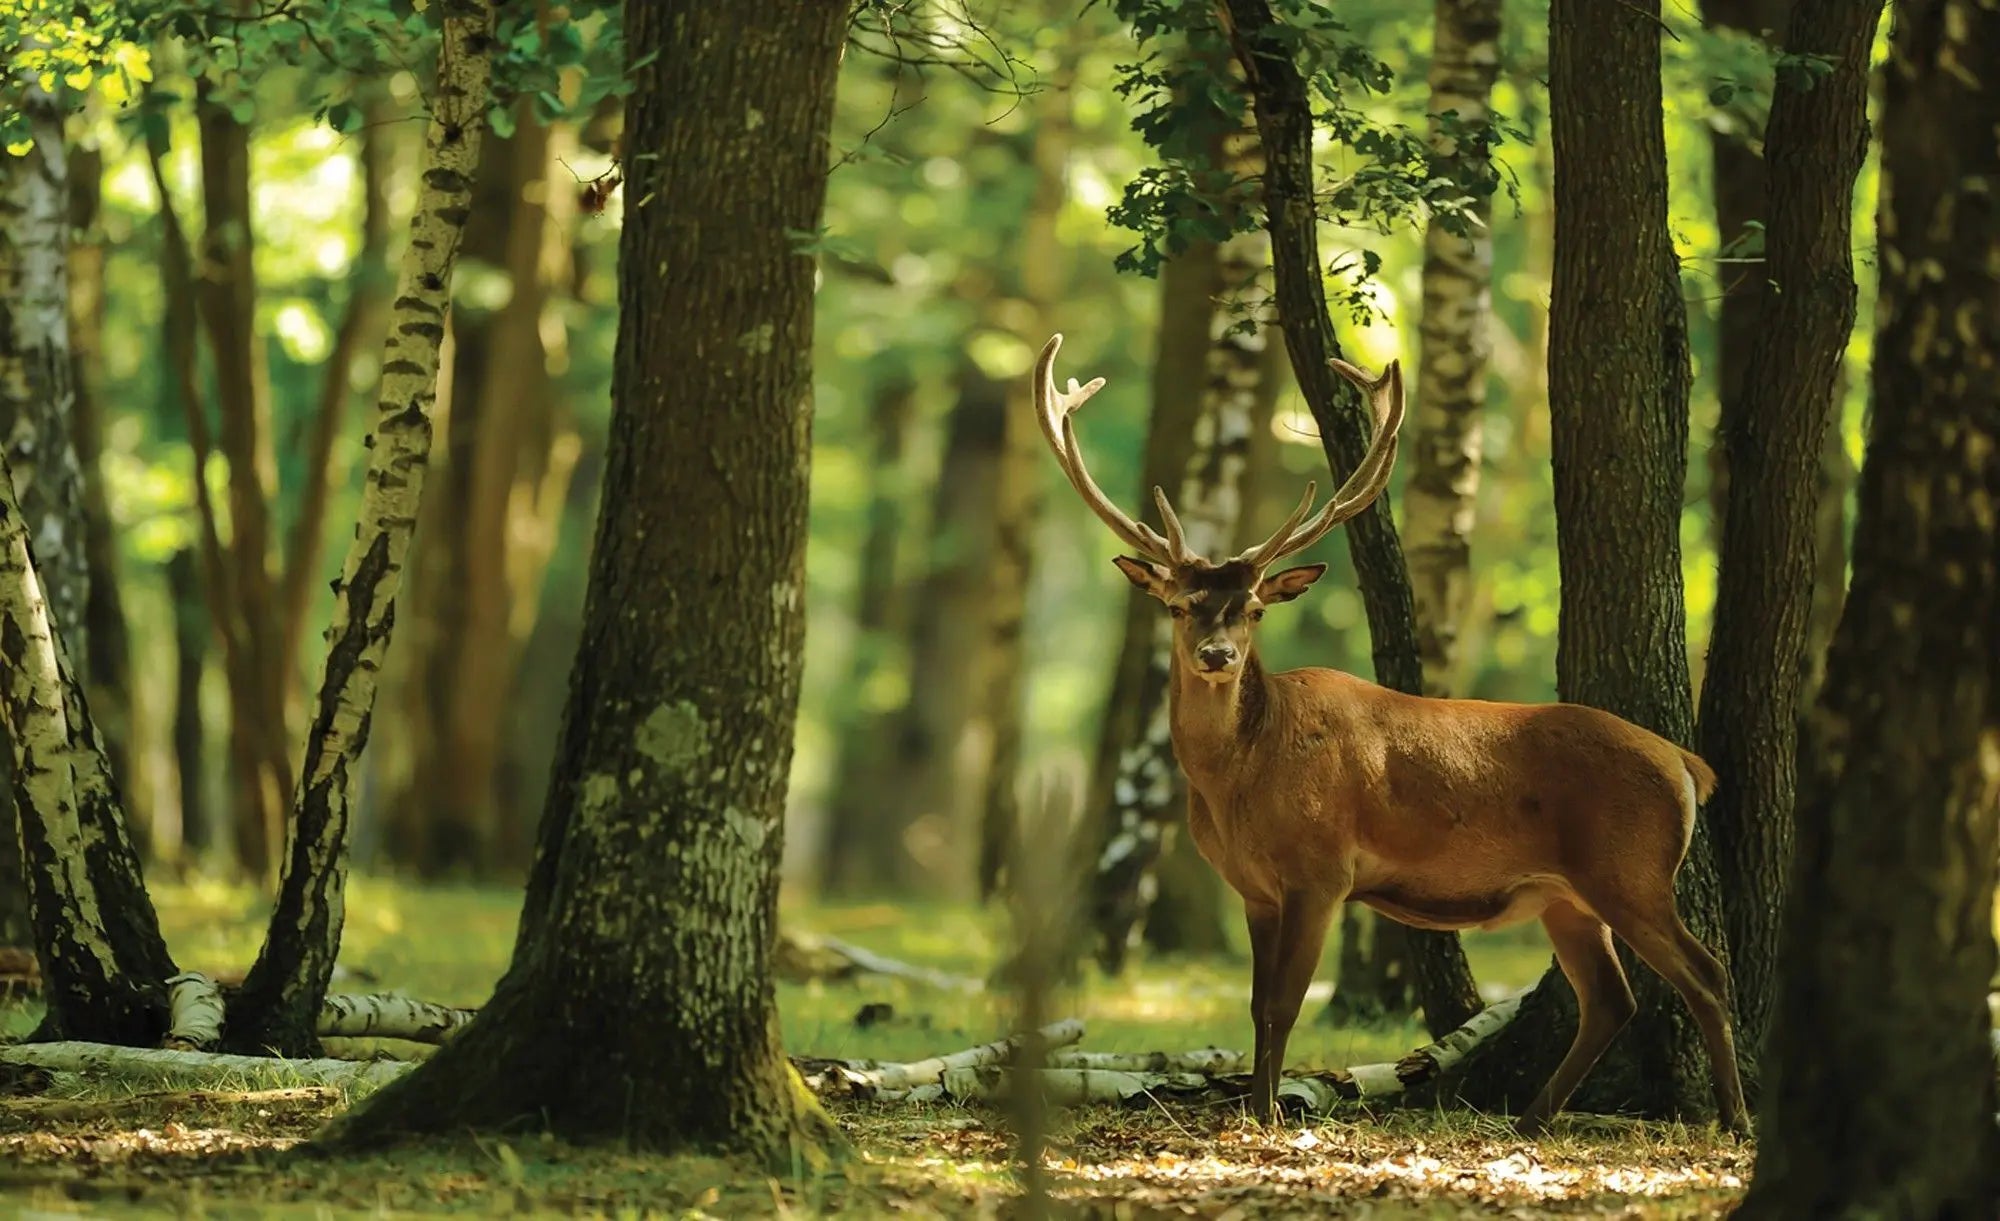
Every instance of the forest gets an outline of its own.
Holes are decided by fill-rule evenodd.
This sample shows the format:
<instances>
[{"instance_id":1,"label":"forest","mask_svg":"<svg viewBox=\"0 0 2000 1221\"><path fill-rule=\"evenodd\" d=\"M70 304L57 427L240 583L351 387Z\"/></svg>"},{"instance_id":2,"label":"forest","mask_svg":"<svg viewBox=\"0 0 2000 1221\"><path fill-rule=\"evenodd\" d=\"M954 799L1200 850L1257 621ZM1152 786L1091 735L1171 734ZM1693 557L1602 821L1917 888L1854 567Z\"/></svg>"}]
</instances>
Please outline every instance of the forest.
<instances>
[{"instance_id":1,"label":"forest","mask_svg":"<svg viewBox=\"0 0 2000 1221\"><path fill-rule=\"evenodd\" d=\"M0 1216L1263 1217L1993 1218L2000 1201L2000 8L1984 0L761 0L0 0Z\"/></svg>"}]
</instances>

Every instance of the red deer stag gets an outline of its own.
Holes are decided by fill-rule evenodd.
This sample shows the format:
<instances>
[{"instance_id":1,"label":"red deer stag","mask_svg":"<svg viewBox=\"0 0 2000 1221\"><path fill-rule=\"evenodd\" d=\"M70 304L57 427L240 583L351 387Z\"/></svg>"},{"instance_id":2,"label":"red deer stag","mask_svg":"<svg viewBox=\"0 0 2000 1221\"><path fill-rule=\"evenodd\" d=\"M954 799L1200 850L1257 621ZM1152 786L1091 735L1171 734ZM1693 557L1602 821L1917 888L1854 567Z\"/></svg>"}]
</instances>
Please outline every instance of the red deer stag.
<instances>
[{"instance_id":1,"label":"red deer stag","mask_svg":"<svg viewBox=\"0 0 2000 1221\"><path fill-rule=\"evenodd\" d=\"M1599 709L1570 704L1528 705L1412 696L1328 668L1269 673L1259 663L1253 633L1267 606L1300 597L1325 571L1323 563L1268 572L1371 504L1388 482L1404 408L1400 368L1392 362L1379 379L1336 359L1334 368L1367 395L1375 433L1358 469L1315 516L1312 483L1290 517L1265 542L1218 564L1190 551L1164 491L1154 488L1165 537L1112 504L1088 472L1077 443L1073 413L1104 384L1101 378L1059 394L1052 371L1060 334L1039 355L1035 399L1041 427L1064 473L1085 502L1136 555L1115 561L1132 584L1165 604L1173 619L1170 736L1188 783L1190 832L1201 854L1243 898L1254 957L1251 1008L1255 1031L1251 1105L1259 1117L1273 1116L1286 1047L1336 909L1350 898L1404 924L1431 929L1497 928L1539 916L1579 1000L1580 1024L1567 1055L1516 1124L1524 1134L1540 1133L1634 1013L1636 1004L1610 938L1613 931L1680 993L1698 1021L1709 1053L1720 1119L1731 1131L1747 1131L1727 1003L1727 971L1680 920L1673 883L1715 774L1700 758L1661 737Z\"/></svg>"}]
</instances>

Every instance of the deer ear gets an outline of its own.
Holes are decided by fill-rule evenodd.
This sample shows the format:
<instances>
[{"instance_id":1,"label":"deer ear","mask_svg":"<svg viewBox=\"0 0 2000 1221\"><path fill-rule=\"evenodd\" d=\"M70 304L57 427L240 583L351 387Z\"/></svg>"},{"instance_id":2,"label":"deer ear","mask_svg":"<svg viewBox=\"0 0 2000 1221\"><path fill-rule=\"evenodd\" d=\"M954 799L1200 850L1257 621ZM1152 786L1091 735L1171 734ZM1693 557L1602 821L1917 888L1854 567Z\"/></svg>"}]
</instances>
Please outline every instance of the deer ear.
<instances>
[{"instance_id":1,"label":"deer ear","mask_svg":"<svg viewBox=\"0 0 2000 1221\"><path fill-rule=\"evenodd\" d=\"M1134 587L1164 602L1171 573L1163 566L1124 556L1115 557L1114 562Z\"/></svg>"},{"instance_id":2,"label":"deer ear","mask_svg":"<svg viewBox=\"0 0 2000 1221\"><path fill-rule=\"evenodd\" d=\"M1257 598L1263 603L1270 604L1290 601L1300 596L1326 572L1327 564L1319 563L1290 568L1260 581L1256 591Z\"/></svg>"}]
</instances>

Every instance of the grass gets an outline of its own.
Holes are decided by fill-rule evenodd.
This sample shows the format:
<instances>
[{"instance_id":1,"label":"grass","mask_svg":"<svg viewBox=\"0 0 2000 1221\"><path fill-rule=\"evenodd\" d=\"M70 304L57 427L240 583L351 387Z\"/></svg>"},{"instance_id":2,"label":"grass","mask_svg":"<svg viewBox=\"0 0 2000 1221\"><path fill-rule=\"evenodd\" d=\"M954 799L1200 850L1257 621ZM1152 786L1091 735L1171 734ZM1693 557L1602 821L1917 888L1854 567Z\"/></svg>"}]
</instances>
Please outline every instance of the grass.
<instances>
[{"instance_id":1,"label":"grass","mask_svg":"<svg viewBox=\"0 0 2000 1221\"><path fill-rule=\"evenodd\" d=\"M843 1176L781 1180L721 1160L572 1146L540 1138L443 1141L337 1161L288 1151L354 1099L342 1090L298 1089L277 1071L188 1098L153 1087L60 1079L45 1097L0 1101L0 1215L300 1217L515 1213L539 1216L996 1216L1015 1201L1003 1117L976 1109L844 1106L836 1112L857 1153ZM1748 1176L1748 1152L1680 1126L1569 1120L1554 1137L1530 1145L1497 1120L1457 1113L1359 1113L1304 1127L1259 1128L1229 1109L1154 1108L1086 1110L1061 1115L1049 1155L1054 1192L1081 1214L1124 1217L1362 1215L1381 1218L1590 1214L1669 1218L1722 1216ZM351 885L341 990L402 990L456 1005L483 1001L511 952L518 893L470 888L414 888L361 876ZM1005 1018L995 998L873 979L858 983L782 984L778 992L788 1050L818 1056L909 1060L994 1038ZM1060 996L1055 1011L1087 1020L1086 1049L1130 1051L1242 1045L1247 1035L1247 962L1150 959L1117 981L1094 974ZM997 958L1004 932L997 919L963 907L857 905L790 907L785 922L952 973L983 976ZM244 887L195 882L157 888L161 919L182 966L217 973L240 972L254 958L263 903ZM1316 996L1292 1043L1294 1068L1390 1060L1425 1039L1413 1024L1342 1028L1314 1020L1324 1000ZM1532 981L1549 959L1533 929L1468 938L1468 951L1484 987L1506 992ZM863 1005L888 1004L891 1016L863 1027L853 1020ZM24 1030L34 1013L0 1008L0 1029Z\"/></svg>"}]
</instances>

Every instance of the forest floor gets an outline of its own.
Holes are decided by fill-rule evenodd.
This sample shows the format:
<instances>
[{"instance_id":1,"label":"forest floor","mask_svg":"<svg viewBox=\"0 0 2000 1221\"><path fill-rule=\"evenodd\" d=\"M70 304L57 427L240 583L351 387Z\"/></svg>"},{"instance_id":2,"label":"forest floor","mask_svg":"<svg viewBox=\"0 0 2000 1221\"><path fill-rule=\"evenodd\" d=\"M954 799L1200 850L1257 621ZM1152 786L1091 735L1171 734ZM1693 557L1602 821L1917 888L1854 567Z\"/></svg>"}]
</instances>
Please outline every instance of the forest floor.
<instances>
[{"instance_id":1,"label":"forest floor","mask_svg":"<svg viewBox=\"0 0 2000 1221\"><path fill-rule=\"evenodd\" d=\"M41 1097L0 1098L0 1215L303 1217L441 1214L572 1216L1013 1216L1019 1207L1005 1116L976 1108L844 1104L834 1109L855 1150L842 1176L783 1179L715 1160L574 1147L542 1138L450 1141L333 1160L300 1148L319 1125L355 1100L343 1089L299 1088L277 1073L192 1097L164 1088L66 1079ZM1751 1152L1704 1130L1573 1116L1541 1142L1521 1141L1502 1120L1459 1113L1383 1112L1270 1128L1248 1123L1234 1107L1142 1109L1089 1108L1056 1116L1046 1161L1051 1191L1078 1215L1127 1218L1329 1216L1386 1218L1596 1216L1675 1219L1726 1215L1749 1177ZM510 952L519 894L475 889L414 889L358 877L351 892L341 991L409 990L432 1000L474 1006L484 999ZM898 980L780 986L786 1046L797 1055L908 1060L992 1039L1004 1019L993 995L947 993ZM1136 1051L1239 1045L1246 1034L1244 962L1151 960L1116 982L1094 977L1064 996L1059 1012L1086 1019L1085 1050ZM787 923L937 969L978 976L996 960L1003 932L973 910L876 906L787 910ZM242 888L195 883L158 887L161 919L184 968L239 973L251 959L263 921L256 897ZM1325 1003L1316 993L1292 1045L1295 1069L1389 1060L1426 1040L1413 1024L1345 1028L1310 1019ZM1502 993L1531 982L1548 960L1538 934L1512 932L1467 939L1481 984ZM0 1033L20 1032L34 1013L0 1006Z\"/></svg>"}]
</instances>

